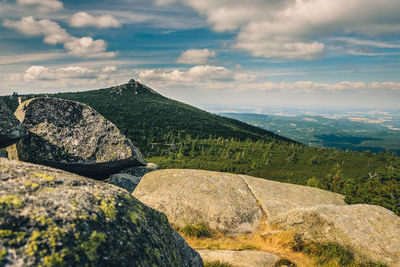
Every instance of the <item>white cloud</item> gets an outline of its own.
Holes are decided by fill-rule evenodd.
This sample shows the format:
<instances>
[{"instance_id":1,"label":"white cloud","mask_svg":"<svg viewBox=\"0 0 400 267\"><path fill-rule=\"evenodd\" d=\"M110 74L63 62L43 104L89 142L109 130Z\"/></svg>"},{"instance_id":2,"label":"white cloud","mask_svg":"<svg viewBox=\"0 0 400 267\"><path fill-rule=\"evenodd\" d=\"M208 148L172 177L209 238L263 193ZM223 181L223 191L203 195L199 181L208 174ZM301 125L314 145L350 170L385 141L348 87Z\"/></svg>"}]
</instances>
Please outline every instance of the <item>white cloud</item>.
<instances>
[{"instance_id":1,"label":"white cloud","mask_svg":"<svg viewBox=\"0 0 400 267\"><path fill-rule=\"evenodd\" d=\"M103 71L113 66L105 66L102 68L89 68L81 66L63 66L47 67L38 65L40 66L31 66L22 73L15 73L9 74L7 78L4 82L5 85L10 86L20 86L29 83L29 85L39 88L43 88L47 87L58 88L69 87L73 86L80 88L87 86L92 89L96 86L107 86L115 84L115 77L109 72Z\"/></svg>"},{"instance_id":2,"label":"white cloud","mask_svg":"<svg viewBox=\"0 0 400 267\"><path fill-rule=\"evenodd\" d=\"M206 49L190 49L188 50L183 52L177 60L177 63L188 64L196 65L199 64L205 64L209 62L210 58L214 58L216 56L216 52L212 50Z\"/></svg>"},{"instance_id":3,"label":"white cloud","mask_svg":"<svg viewBox=\"0 0 400 267\"><path fill-rule=\"evenodd\" d=\"M139 73L139 79L144 81L153 82L161 81L177 83L183 83L188 84L192 83L216 81L225 82L251 79L250 75L243 74L232 71L224 67L218 66L202 65L193 67L187 70L176 70L166 71L161 69L157 69L145 70Z\"/></svg>"},{"instance_id":4,"label":"white cloud","mask_svg":"<svg viewBox=\"0 0 400 267\"><path fill-rule=\"evenodd\" d=\"M52 21L46 19L42 20L36 20L32 16L24 17L19 21L4 20L3 26L14 29L26 35L31 36L39 36L44 35L44 42L50 44L65 43L70 37L70 36L65 29L61 28L58 24Z\"/></svg>"},{"instance_id":5,"label":"white cloud","mask_svg":"<svg viewBox=\"0 0 400 267\"><path fill-rule=\"evenodd\" d=\"M110 73L115 72L117 71L117 67L115 66L106 66L102 68L102 72L106 73Z\"/></svg>"},{"instance_id":6,"label":"white cloud","mask_svg":"<svg viewBox=\"0 0 400 267\"><path fill-rule=\"evenodd\" d=\"M75 38L75 36L65 43L64 46L68 51L69 54L77 57L98 58L111 58L116 56L117 52L105 52L107 49L107 44L104 40L98 39L100 40L94 40L90 37Z\"/></svg>"},{"instance_id":7,"label":"white cloud","mask_svg":"<svg viewBox=\"0 0 400 267\"><path fill-rule=\"evenodd\" d=\"M70 20L70 25L73 27L81 28L82 27L86 27L107 28L116 28L121 27L121 23L116 19L113 16L109 15L94 16L89 14L85 12L78 12L73 15Z\"/></svg>"},{"instance_id":8,"label":"white cloud","mask_svg":"<svg viewBox=\"0 0 400 267\"><path fill-rule=\"evenodd\" d=\"M24 17L19 21L4 20L3 26L16 30L28 36L44 36L43 42L45 43L54 45L60 43L64 44L64 47L70 55L78 57L95 58L110 58L116 56L118 52L106 52L107 48L107 43L103 40L94 40L90 37L77 38L68 34L66 30L62 28L56 23L52 21L44 19L45 20L36 20L30 16L28 17Z\"/></svg>"},{"instance_id":9,"label":"white cloud","mask_svg":"<svg viewBox=\"0 0 400 267\"><path fill-rule=\"evenodd\" d=\"M256 57L296 59L310 59L320 56L324 53L326 45L322 42L323 38L338 34L344 36L348 35L371 36L400 33L400 0L384 0L380 1L370 0L337 0L333 1L321 0L250 0L246 1L238 0L158 0L157 4L182 3L192 8L202 15L206 16L208 22L215 31L238 31L235 47L246 50ZM376 43L369 43L368 45L375 46L380 45ZM367 45L365 41L362 45Z\"/></svg>"},{"instance_id":10,"label":"white cloud","mask_svg":"<svg viewBox=\"0 0 400 267\"><path fill-rule=\"evenodd\" d=\"M63 4L61 1L55 0L17 0L17 5L20 6L32 6L37 7L38 10L42 12L56 11L59 10L63 9Z\"/></svg>"}]
</instances>

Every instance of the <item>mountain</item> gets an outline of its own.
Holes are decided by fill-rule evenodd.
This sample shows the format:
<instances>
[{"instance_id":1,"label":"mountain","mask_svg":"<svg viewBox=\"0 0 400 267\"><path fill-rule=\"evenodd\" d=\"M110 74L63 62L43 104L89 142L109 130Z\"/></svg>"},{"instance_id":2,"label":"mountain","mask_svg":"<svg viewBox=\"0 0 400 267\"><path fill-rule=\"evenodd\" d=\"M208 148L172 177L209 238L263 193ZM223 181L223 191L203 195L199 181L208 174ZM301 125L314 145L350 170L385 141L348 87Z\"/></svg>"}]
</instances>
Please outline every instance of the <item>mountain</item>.
<instances>
[{"instance_id":1,"label":"mountain","mask_svg":"<svg viewBox=\"0 0 400 267\"><path fill-rule=\"evenodd\" d=\"M135 81L126 84L104 89L81 92L52 94L48 96L81 102L89 105L117 126L141 151L145 155L147 162L154 162L164 169L169 168L199 169L249 175L272 180L316 187L345 195L345 201L350 204L361 203L380 205L400 215L400 157L390 152L376 154L368 151L360 152L339 150L323 147L310 147L260 128L229 118L218 116L174 100L166 98L150 88ZM17 99L8 96L2 98L14 111L18 104ZM22 96L23 101L36 95Z\"/></svg>"},{"instance_id":2,"label":"mountain","mask_svg":"<svg viewBox=\"0 0 400 267\"><path fill-rule=\"evenodd\" d=\"M351 150L362 151L369 150L373 152L383 152L390 150L400 155L400 131L396 130L392 130L380 125L354 121L347 119L332 119L321 116L311 116L307 115L287 116L269 115L242 113L220 113L220 115L236 119L273 132L311 146L323 146L337 148L344 150L348 149Z\"/></svg>"},{"instance_id":3,"label":"mountain","mask_svg":"<svg viewBox=\"0 0 400 267\"><path fill-rule=\"evenodd\" d=\"M105 89L82 92L52 94L48 96L85 103L96 110L106 118L114 123L127 137L131 139L146 156L157 154L154 149L157 145L161 145L166 143L171 143L187 136L191 138L203 139L212 138L232 138L242 140L250 139L255 140L262 138L271 139L294 143L293 141L263 129L232 119L213 114L175 100L170 99L161 95L150 88L132 79L130 83ZM13 111L17 108L18 102L16 98L4 97L3 98ZM34 97L34 95L23 96L23 99Z\"/></svg>"}]
</instances>

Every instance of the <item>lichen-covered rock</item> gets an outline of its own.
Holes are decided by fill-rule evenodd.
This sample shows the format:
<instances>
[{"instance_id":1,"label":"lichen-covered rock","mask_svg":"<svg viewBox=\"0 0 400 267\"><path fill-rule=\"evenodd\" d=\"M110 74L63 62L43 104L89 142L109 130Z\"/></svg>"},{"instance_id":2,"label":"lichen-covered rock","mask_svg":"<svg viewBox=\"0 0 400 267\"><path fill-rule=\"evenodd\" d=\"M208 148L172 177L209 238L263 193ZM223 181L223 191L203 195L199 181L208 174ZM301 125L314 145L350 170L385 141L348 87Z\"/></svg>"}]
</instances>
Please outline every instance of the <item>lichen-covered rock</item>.
<instances>
[{"instance_id":1,"label":"lichen-covered rock","mask_svg":"<svg viewBox=\"0 0 400 267\"><path fill-rule=\"evenodd\" d=\"M305 239L318 242L334 242L349 248L363 261L371 260L375 262L383 262L392 266L400 266L400 218L390 211L382 207L370 205L361 204L359 205L337 206L331 205L311 207L293 210L279 215L271 219L269 223L279 226L283 229L293 229Z\"/></svg>"},{"instance_id":2,"label":"lichen-covered rock","mask_svg":"<svg viewBox=\"0 0 400 267\"><path fill-rule=\"evenodd\" d=\"M138 177L131 175L123 173L119 173L121 174L115 174L111 175L107 182L114 185L124 189L128 191L130 193L132 193L139 183L141 179L141 177Z\"/></svg>"},{"instance_id":3,"label":"lichen-covered rock","mask_svg":"<svg viewBox=\"0 0 400 267\"><path fill-rule=\"evenodd\" d=\"M232 234L238 234L253 231L258 227L262 216L261 210L258 206L256 201L243 179L236 175L231 174L197 170L177 170L169 169L152 172L145 175L132 194L144 203L157 210L166 213L171 223L181 227L194 224L207 223L210 229L223 231Z\"/></svg>"},{"instance_id":4,"label":"lichen-covered rock","mask_svg":"<svg viewBox=\"0 0 400 267\"><path fill-rule=\"evenodd\" d=\"M114 124L107 120L96 111L85 104L54 98L35 98L23 102L15 112L16 117L30 132L29 136L15 145L13 151L10 155L15 159L59 168L94 178L106 178L111 174L130 166L145 165L145 159L137 148L117 128Z\"/></svg>"},{"instance_id":5,"label":"lichen-covered rock","mask_svg":"<svg viewBox=\"0 0 400 267\"><path fill-rule=\"evenodd\" d=\"M154 163L147 163L147 165L145 166L137 166L125 169L120 172L132 175L137 177L141 177L150 172L155 171L160 169L158 165Z\"/></svg>"},{"instance_id":6,"label":"lichen-covered rock","mask_svg":"<svg viewBox=\"0 0 400 267\"><path fill-rule=\"evenodd\" d=\"M9 160L0 158L0 266L15 266L173 266L203 266L200 256L185 243L170 226L166 216L146 206L131 196L126 191L115 186L62 171L43 166Z\"/></svg>"},{"instance_id":7,"label":"lichen-covered rock","mask_svg":"<svg viewBox=\"0 0 400 267\"><path fill-rule=\"evenodd\" d=\"M231 265L235 267L274 267L279 258L278 256L266 252L260 251L241 251L219 250L198 250L198 252L202 258L204 262L213 262L218 261L222 263L226 263Z\"/></svg>"},{"instance_id":8,"label":"lichen-covered rock","mask_svg":"<svg viewBox=\"0 0 400 267\"><path fill-rule=\"evenodd\" d=\"M15 117L6 105L2 99L0 99L0 148L5 147L17 141L27 135L27 131Z\"/></svg>"},{"instance_id":9,"label":"lichen-covered rock","mask_svg":"<svg viewBox=\"0 0 400 267\"><path fill-rule=\"evenodd\" d=\"M244 175L240 175L245 181L254 195L260 203L268 218L293 209L322 205L346 205L344 201L344 196L339 194L323 190L317 188L298 185L278 182Z\"/></svg>"}]
</instances>

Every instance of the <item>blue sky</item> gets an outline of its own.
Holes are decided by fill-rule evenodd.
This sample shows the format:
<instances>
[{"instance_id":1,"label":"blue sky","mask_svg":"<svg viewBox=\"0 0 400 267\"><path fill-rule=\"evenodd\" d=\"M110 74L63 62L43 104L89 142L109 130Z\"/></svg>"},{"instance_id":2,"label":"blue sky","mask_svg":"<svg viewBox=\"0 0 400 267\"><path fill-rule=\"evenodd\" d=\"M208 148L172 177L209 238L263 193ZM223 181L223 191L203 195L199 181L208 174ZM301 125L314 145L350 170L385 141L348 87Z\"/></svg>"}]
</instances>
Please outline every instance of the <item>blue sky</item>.
<instances>
[{"instance_id":1,"label":"blue sky","mask_svg":"<svg viewBox=\"0 0 400 267\"><path fill-rule=\"evenodd\" d=\"M400 0L252 0L129 0L64 1L58 0L0 0L0 94L53 92L95 89L125 83L131 78L137 79L165 95L198 106L230 106L234 107L267 106L347 108L351 107L370 108L398 108L400 96Z\"/></svg>"}]
</instances>

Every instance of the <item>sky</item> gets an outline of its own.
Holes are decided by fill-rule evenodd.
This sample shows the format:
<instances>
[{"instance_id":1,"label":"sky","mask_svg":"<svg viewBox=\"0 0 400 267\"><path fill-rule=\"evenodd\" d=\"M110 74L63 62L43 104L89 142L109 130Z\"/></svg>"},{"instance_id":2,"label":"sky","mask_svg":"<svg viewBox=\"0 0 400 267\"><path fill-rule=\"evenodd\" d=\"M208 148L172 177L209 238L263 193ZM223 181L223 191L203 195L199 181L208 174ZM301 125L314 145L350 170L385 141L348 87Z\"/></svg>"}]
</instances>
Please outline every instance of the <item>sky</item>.
<instances>
[{"instance_id":1,"label":"sky","mask_svg":"<svg viewBox=\"0 0 400 267\"><path fill-rule=\"evenodd\" d=\"M400 108L400 0L211 0L44 0L0 0L0 95L6 95L16 92L21 94L78 91L108 87L128 82L132 78L145 84L164 95L197 106L243 107L264 106L311 108L369 108L392 109Z\"/></svg>"}]
</instances>

